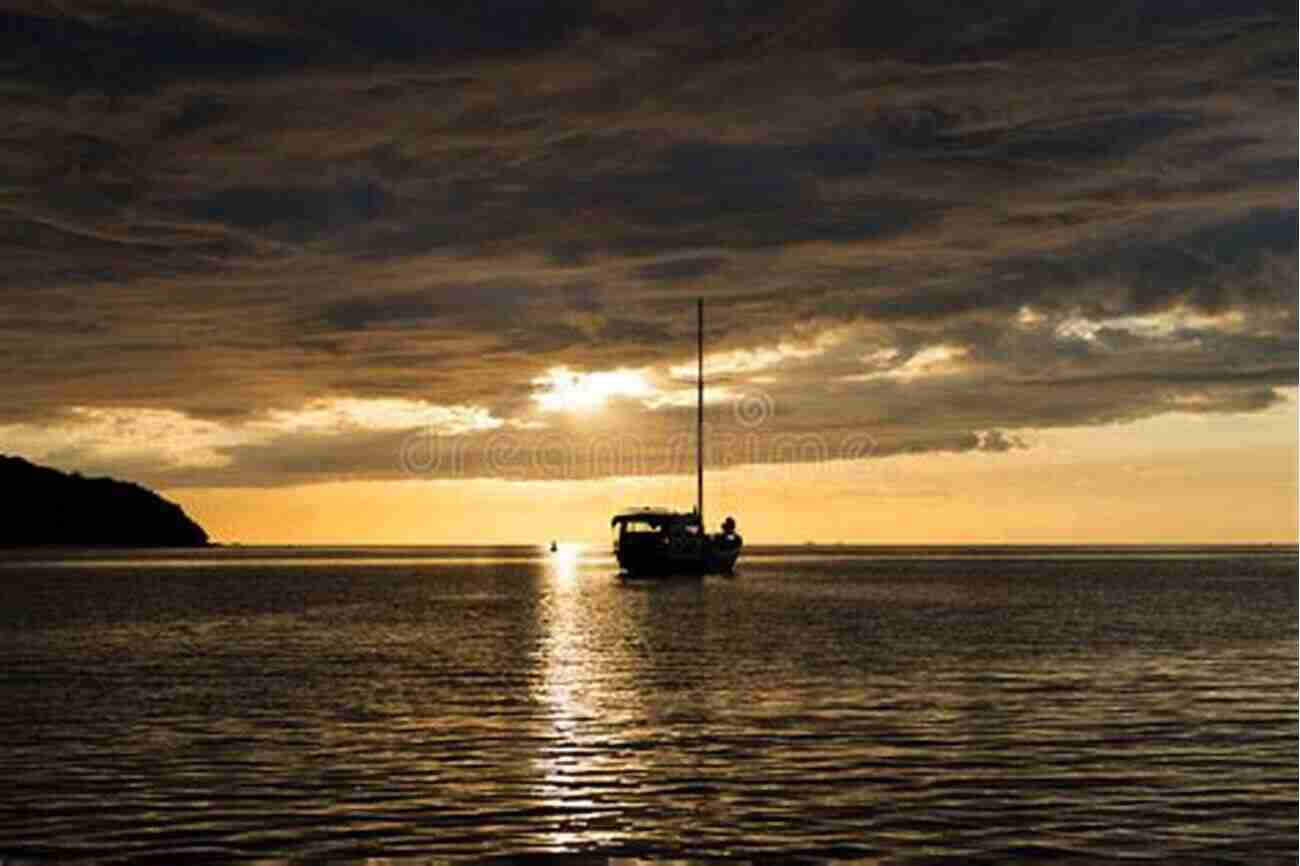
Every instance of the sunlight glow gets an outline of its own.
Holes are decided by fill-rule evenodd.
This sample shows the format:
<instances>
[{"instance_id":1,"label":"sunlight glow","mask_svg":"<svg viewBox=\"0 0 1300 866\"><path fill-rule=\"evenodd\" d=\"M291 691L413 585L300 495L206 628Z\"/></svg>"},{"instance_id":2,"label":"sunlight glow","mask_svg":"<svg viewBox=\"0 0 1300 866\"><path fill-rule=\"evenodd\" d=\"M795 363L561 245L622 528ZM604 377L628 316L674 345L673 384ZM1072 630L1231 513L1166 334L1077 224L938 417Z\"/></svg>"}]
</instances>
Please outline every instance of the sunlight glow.
<instances>
[{"instance_id":1,"label":"sunlight glow","mask_svg":"<svg viewBox=\"0 0 1300 866\"><path fill-rule=\"evenodd\" d=\"M557 550L549 554L551 571L559 583L567 585L576 581L578 573L578 567L585 545L572 542L565 542L557 544Z\"/></svg>"},{"instance_id":2,"label":"sunlight glow","mask_svg":"<svg viewBox=\"0 0 1300 866\"><path fill-rule=\"evenodd\" d=\"M840 327L823 330L811 339L783 341L773 345L711 353L704 357L704 376L729 375L753 373L776 367L787 361L800 361L815 358L845 342L851 334L851 327ZM672 378L694 381L697 374L696 362L671 366L669 373Z\"/></svg>"},{"instance_id":3,"label":"sunlight glow","mask_svg":"<svg viewBox=\"0 0 1300 866\"><path fill-rule=\"evenodd\" d=\"M613 397L644 399L652 398L656 392L642 371L627 369L581 373L562 366L550 368L544 375L532 379L532 384L539 390L531 396L542 411L590 412L601 408Z\"/></svg>"},{"instance_id":4,"label":"sunlight glow","mask_svg":"<svg viewBox=\"0 0 1300 866\"><path fill-rule=\"evenodd\" d=\"M1230 333L1244 325L1245 315L1238 309L1216 314L1207 314L1181 305L1160 312L1095 319L1077 314L1064 318L1055 325L1054 332L1058 338L1079 340L1094 344L1107 332L1116 332L1150 340L1162 340L1209 331ZM1017 320L1024 327L1035 328L1043 323L1044 317L1025 306Z\"/></svg>"},{"instance_id":5,"label":"sunlight glow","mask_svg":"<svg viewBox=\"0 0 1300 866\"><path fill-rule=\"evenodd\" d=\"M920 349L901 363L897 363L900 353L892 348L875 351L862 356L862 363L881 368L872 372L841 377L841 381L868 381L884 379L895 379L908 381L919 378L943 376L962 372L968 368L969 347L951 344L936 344Z\"/></svg>"},{"instance_id":6,"label":"sunlight glow","mask_svg":"<svg viewBox=\"0 0 1300 866\"><path fill-rule=\"evenodd\" d=\"M713 515L735 514L748 544L854 541L877 543L1294 543L1296 538L1297 388L1278 389L1283 399L1265 411L1246 413L1173 412L1114 425L1019 429L1002 433L1025 441L1031 447L828 460L812 463L746 463L708 471L705 496ZM641 475L595 479L521 481L506 479L345 481L276 487L178 487L159 491L180 504L218 540L258 544L514 544L522 537L544 541L535 558L557 596L581 595L588 576L617 571L609 550L609 517L631 503L686 503L695 493L691 475ZM561 540L555 562L547 549L552 538ZM569 555L573 542L587 544Z\"/></svg>"}]
</instances>

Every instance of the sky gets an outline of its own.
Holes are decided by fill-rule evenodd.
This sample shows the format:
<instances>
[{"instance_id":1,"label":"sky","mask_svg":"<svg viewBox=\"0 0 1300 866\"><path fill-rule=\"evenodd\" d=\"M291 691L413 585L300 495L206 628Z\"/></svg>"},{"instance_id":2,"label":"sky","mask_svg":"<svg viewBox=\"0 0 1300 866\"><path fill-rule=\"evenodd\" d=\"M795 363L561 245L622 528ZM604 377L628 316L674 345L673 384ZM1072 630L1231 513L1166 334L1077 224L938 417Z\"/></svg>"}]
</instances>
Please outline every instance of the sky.
<instances>
[{"instance_id":1,"label":"sky","mask_svg":"<svg viewBox=\"0 0 1300 866\"><path fill-rule=\"evenodd\" d=\"M706 300L707 522L733 513L748 542L1295 542L1297 535L1297 24L1293 4L1227 0L864 4L832 0L737 0L689 3L513 0L412 3L7 0L0 9L0 253L0 451L64 469L138 480L178 502L221 542L442 543L604 539L611 513L630 504L692 505L696 297Z\"/></svg>"}]
</instances>

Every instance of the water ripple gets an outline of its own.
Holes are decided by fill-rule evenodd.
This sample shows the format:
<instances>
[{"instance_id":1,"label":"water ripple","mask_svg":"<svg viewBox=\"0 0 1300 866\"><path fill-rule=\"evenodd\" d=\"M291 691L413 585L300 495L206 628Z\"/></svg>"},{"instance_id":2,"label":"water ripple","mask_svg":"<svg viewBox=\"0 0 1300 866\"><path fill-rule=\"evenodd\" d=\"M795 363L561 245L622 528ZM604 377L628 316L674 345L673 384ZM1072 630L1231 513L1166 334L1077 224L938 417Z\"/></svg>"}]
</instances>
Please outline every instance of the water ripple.
<instances>
[{"instance_id":1,"label":"water ripple","mask_svg":"<svg viewBox=\"0 0 1300 866\"><path fill-rule=\"evenodd\" d=\"M1296 842L1297 685L1295 559L1242 552L1180 558L1163 549L1158 557L835 556L761 557L739 578L628 586L599 558L558 564L516 551L459 562L452 553L385 560L382 555L240 556L229 570L206 554L200 569L173 558L8 566L0 632L0 856L7 862L274 862L515 858L580 863L641 859L915 863L1076 862L1294 862Z\"/></svg>"}]
</instances>

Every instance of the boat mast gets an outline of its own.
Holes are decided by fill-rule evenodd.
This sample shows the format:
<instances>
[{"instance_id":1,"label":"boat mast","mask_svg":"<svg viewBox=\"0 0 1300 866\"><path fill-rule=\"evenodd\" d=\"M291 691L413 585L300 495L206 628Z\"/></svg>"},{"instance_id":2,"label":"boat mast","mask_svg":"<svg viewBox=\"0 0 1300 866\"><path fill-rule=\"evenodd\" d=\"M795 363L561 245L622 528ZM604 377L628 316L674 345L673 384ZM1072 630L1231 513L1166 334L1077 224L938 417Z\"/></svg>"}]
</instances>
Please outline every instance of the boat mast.
<instances>
[{"instance_id":1,"label":"boat mast","mask_svg":"<svg viewBox=\"0 0 1300 866\"><path fill-rule=\"evenodd\" d=\"M703 495L703 473L704 427L703 404L704 385L703 370L703 298L697 299L697 435L696 439L697 475L697 496L696 509L700 522L700 532L704 534Z\"/></svg>"}]
</instances>

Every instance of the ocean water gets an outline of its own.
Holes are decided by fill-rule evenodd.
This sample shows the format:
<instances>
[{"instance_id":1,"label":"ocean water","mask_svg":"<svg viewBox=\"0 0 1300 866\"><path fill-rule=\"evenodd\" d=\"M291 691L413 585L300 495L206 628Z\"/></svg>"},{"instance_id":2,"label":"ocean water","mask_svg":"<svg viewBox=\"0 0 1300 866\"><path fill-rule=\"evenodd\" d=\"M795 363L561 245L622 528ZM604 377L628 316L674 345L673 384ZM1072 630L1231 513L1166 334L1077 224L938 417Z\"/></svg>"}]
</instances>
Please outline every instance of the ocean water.
<instances>
[{"instance_id":1,"label":"ocean water","mask_svg":"<svg viewBox=\"0 0 1300 866\"><path fill-rule=\"evenodd\" d=\"M651 582L621 580L607 551L564 548L556 555L535 548L323 549L234 548L195 552L72 552L8 554L0 571L0 862L418 863L505 858L559 863L860 861L866 863L1161 862L1254 864L1297 861L1297 561L1295 549L777 548L747 550L737 576Z\"/></svg>"}]
</instances>

